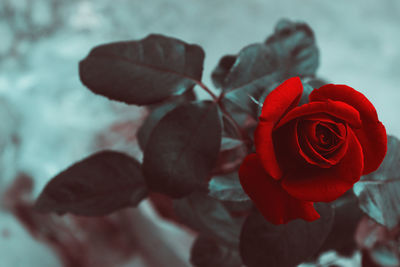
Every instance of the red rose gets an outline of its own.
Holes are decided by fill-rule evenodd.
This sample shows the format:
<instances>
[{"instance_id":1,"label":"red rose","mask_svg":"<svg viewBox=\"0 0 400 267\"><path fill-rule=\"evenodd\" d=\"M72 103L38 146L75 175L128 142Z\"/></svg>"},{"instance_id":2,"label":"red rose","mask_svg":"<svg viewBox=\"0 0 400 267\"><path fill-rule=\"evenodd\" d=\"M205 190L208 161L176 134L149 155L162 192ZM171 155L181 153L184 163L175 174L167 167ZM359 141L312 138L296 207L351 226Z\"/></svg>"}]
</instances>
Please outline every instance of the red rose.
<instances>
[{"instance_id":1,"label":"red rose","mask_svg":"<svg viewBox=\"0 0 400 267\"><path fill-rule=\"evenodd\" d=\"M265 100L255 134L255 144L256 152L247 156L244 160L239 171L240 181L243 188L266 219L275 224L281 224L299 218L309 221L318 219L319 215L314 208L313 202L330 202L341 196L359 180L361 175L367 174L377 169L385 156L387 147L387 138L384 126L378 119L375 108L364 95L350 87L343 85L328 84L312 91L309 97L309 103L297 107L303 90L301 82L297 76L284 82L269 94Z\"/></svg>"}]
</instances>

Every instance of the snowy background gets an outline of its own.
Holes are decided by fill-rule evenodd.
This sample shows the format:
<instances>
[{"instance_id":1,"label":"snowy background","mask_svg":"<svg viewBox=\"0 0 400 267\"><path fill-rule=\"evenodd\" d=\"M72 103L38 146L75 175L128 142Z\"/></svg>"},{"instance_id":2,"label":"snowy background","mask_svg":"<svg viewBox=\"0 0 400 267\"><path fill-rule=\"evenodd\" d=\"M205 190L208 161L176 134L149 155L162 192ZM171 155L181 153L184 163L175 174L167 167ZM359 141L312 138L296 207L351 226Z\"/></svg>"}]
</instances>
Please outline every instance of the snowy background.
<instances>
[{"instance_id":1,"label":"snowy background","mask_svg":"<svg viewBox=\"0 0 400 267\"><path fill-rule=\"evenodd\" d=\"M125 120L139 121L143 114L142 109L108 101L91 93L80 84L78 73L78 61L84 58L93 46L113 41L140 39L151 33L160 33L201 45L206 52L204 82L211 86L210 73L222 55L236 53L243 47L251 43L263 41L273 30L275 23L281 18L307 22L314 31L320 51L320 66L317 75L333 83L346 84L362 92L373 102L388 133L400 137L400 0L339 0L335 1L321 0L158 0L99 0L95 1L73 0L0 0L0 195L18 172L26 172L35 179L34 192L36 197L50 178L74 162L107 145L99 143L99 136L107 132L113 123ZM10 214L0 208L0 267L47 267L61 266L58 260L47 247L33 240ZM125 150L134 155L140 156L136 147L127 148L117 143L117 149ZM145 202L140 208L147 214L151 212ZM130 266L141 266L140 262L133 260ZM187 246L182 257L187 259L189 250Z\"/></svg>"}]
</instances>

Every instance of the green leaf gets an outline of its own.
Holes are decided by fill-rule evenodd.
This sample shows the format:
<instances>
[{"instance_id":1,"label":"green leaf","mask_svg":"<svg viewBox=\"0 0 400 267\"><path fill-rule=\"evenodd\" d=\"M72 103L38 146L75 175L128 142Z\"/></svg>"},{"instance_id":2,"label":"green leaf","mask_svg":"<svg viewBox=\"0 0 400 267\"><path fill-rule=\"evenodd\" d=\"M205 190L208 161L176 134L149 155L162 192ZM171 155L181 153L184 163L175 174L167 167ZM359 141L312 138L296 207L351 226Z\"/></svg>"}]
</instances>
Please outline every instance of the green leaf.
<instances>
[{"instance_id":1,"label":"green leaf","mask_svg":"<svg viewBox=\"0 0 400 267\"><path fill-rule=\"evenodd\" d=\"M255 115L257 111L258 106L254 101L254 99L258 99L265 89L270 86L281 78L280 74L274 65L274 61L270 60L273 55L271 49L263 44L254 44L248 46L241 50L233 66L223 82L226 94L222 101L225 106L233 105L250 114Z\"/></svg>"},{"instance_id":2,"label":"green leaf","mask_svg":"<svg viewBox=\"0 0 400 267\"><path fill-rule=\"evenodd\" d=\"M274 34L268 38L266 42L262 44L253 44L246 47L239 52L234 63L235 56L224 56L213 73L213 80L216 85L222 87L226 94L223 102L227 109L235 109L231 106L236 106L241 108L241 110L255 117L257 116L258 105L256 102L265 91L270 92L274 86L293 76L298 76L303 77L314 76L318 66L319 56L313 32L309 26L303 23L294 23L287 20L281 20L276 26Z\"/></svg>"},{"instance_id":3,"label":"green leaf","mask_svg":"<svg viewBox=\"0 0 400 267\"><path fill-rule=\"evenodd\" d=\"M283 78L286 79L295 76L305 77L306 76L314 76L319 64L319 52L315 42L314 34L311 28L305 23L296 23L282 18L276 25L274 34L267 39L265 43L273 52L275 56L274 59L280 72L283 74Z\"/></svg>"},{"instance_id":4,"label":"green leaf","mask_svg":"<svg viewBox=\"0 0 400 267\"><path fill-rule=\"evenodd\" d=\"M276 71L275 64L272 59L273 55L273 51L267 46L261 43L253 44L246 47L241 50L238 55L235 62L229 72L226 76L224 80L225 88L223 88L227 91L231 91L253 87L258 80L262 80L267 74L270 74Z\"/></svg>"},{"instance_id":5,"label":"green leaf","mask_svg":"<svg viewBox=\"0 0 400 267\"><path fill-rule=\"evenodd\" d=\"M238 245L241 224L241 220L232 218L230 214L222 203L208 196L204 193L196 192L189 196L181 199L174 200L174 209L175 213L183 223L187 225L191 228L199 232L218 239L218 240L226 245L234 247Z\"/></svg>"},{"instance_id":6,"label":"green leaf","mask_svg":"<svg viewBox=\"0 0 400 267\"><path fill-rule=\"evenodd\" d=\"M315 204L316 208L321 216L321 218L313 222L308 222L300 219L292 221L287 224L278 225L274 225L265 220L260 213L255 212L248 217L243 226L240 238L240 252L243 262L249 267L291 267L296 266L315 254L326 238L331 230L333 219L333 209L327 204Z\"/></svg>"},{"instance_id":7,"label":"green leaf","mask_svg":"<svg viewBox=\"0 0 400 267\"><path fill-rule=\"evenodd\" d=\"M217 161L214 168L212 172L215 175L223 175L229 173L236 172L245 157L248 153L245 143L241 140L234 138L226 137L222 137L221 147L220 150ZM222 134L227 134L224 130ZM226 124L223 125L226 126Z\"/></svg>"},{"instance_id":8,"label":"green leaf","mask_svg":"<svg viewBox=\"0 0 400 267\"><path fill-rule=\"evenodd\" d=\"M163 105L156 108L152 110L150 114L146 119L139 129L137 135L138 141L140 148L144 151L146 145L152 131L158 123L166 114L167 113L172 110L178 105L174 103L169 103L164 105Z\"/></svg>"},{"instance_id":9,"label":"green leaf","mask_svg":"<svg viewBox=\"0 0 400 267\"><path fill-rule=\"evenodd\" d=\"M62 214L68 212L78 215L89 216L103 216L125 207L132 206L136 206L147 194L147 189L142 175L140 163L135 159L125 154L114 151L102 151L86 158L81 161L74 164L53 178L45 187L35 204L35 208L39 211L44 212L54 212Z\"/></svg>"},{"instance_id":10,"label":"green leaf","mask_svg":"<svg viewBox=\"0 0 400 267\"><path fill-rule=\"evenodd\" d=\"M358 199L350 189L345 195L336 200L332 203L335 211L334 221L333 222L332 229L316 256L320 255L325 252L332 250L336 251L339 254L346 257L351 257L356 249L357 251L357 245L355 241L356 230L358 226L360 221L364 214L361 210L358 205Z\"/></svg>"},{"instance_id":11,"label":"green leaf","mask_svg":"<svg viewBox=\"0 0 400 267\"><path fill-rule=\"evenodd\" d=\"M380 167L376 171L362 177L359 182L354 185L353 189L359 200L360 208L372 218L379 223L389 228L393 228L400 223L400 175L399 171L400 163L400 140L393 136L388 136L388 148L387 153Z\"/></svg>"},{"instance_id":12,"label":"green leaf","mask_svg":"<svg viewBox=\"0 0 400 267\"><path fill-rule=\"evenodd\" d=\"M193 88L194 85L201 80L204 57L204 52L201 47L185 43L177 39L171 38L165 36L153 34L139 41L120 42L103 45L95 47L84 60L79 63L79 72L82 83L86 86L93 92L107 97L112 100L122 101L128 104L145 105L160 102L171 96L184 93L187 90Z\"/></svg>"},{"instance_id":13,"label":"green leaf","mask_svg":"<svg viewBox=\"0 0 400 267\"><path fill-rule=\"evenodd\" d=\"M157 192L166 194L172 197L178 198L189 194L196 190L204 189L207 184L207 179L217 159L221 141L221 122L216 104L210 101L197 102L187 103L179 106L165 115L153 130L148 141L144 152L143 167L145 176L149 189Z\"/></svg>"},{"instance_id":14,"label":"green leaf","mask_svg":"<svg viewBox=\"0 0 400 267\"><path fill-rule=\"evenodd\" d=\"M212 81L217 88L223 88L226 86L225 83L225 79L228 74L229 74L230 70L235 62L237 57L236 55L227 55L223 57L222 57L219 62L217 66L213 71L211 75Z\"/></svg>"}]
</instances>

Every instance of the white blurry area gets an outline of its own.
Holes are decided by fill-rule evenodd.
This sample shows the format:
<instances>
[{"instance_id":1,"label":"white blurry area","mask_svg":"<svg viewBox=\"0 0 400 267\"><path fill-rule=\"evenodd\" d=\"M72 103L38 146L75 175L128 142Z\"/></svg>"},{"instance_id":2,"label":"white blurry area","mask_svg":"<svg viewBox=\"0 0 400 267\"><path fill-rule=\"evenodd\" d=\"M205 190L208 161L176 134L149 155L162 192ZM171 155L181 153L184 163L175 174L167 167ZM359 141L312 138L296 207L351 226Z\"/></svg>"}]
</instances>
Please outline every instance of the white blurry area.
<instances>
[{"instance_id":1,"label":"white blurry area","mask_svg":"<svg viewBox=\"0 0 400 267\"><path fill-rule=\"evenodd\" d=\"M90 92L80 84L78 73L78 61L84 57L94 45L119 40L140 39L151 33L159 33L176 37L188 42L200 44L206 52L204 82L211 86L210 73L222 55L236 53L243 47L251 43L263 41L273 30L275 23L281 18L306 21L315 31L321 57L318 75L332 82L347 84L364 93L373 103L389 134L400 136L399 106L400 96L400 1L396 0L340 0L336 1L320 0L245 0L146 0L99 0L93 1L71 0L0 0L0 96L20 119L1 121L1 127L18 133L20 140L17 158L6 164L7 168L1 167L0 192L9 184L16 170L28 172L35 178L35 196L51 177L74 162L92 153L96 148L93 144L94 137L116 121L129 119L138 120L142 114L139 108L111 102ZM57 261L45 248L31 240L14 219L0 210L0 231L7 228L11 233L8 238L0 238L0 266L27 266L20 258L28 258L30 267L55 266ZM1 151L13 155L13 148ZM133 154L138 154L138 150L128 149Z\"/></svg>"}]
</instances>

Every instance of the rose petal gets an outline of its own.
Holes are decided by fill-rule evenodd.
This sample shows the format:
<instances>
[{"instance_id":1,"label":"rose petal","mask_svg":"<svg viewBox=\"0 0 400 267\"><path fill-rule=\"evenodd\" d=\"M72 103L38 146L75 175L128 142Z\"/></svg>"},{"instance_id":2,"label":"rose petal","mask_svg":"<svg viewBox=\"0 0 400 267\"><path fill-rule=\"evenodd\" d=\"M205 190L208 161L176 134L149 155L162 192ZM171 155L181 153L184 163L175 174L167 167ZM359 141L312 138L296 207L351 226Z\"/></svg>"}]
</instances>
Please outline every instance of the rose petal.
<instances>
[{"instance_id":1,"label":"rose petal","mask_svg":"<svg viewBox=\"0 0 400 267\"><path fill-rule=\"evenodd\" d=\"M345 137L346 133L346 125L345 127L343 123L334 123L319 121L320 124L330 130L331 133L335 135L335 137L341 140Z\"/></svg>"},{"instance_id":2,"label":"rose petal","mask_svg":"<svg viewBox=\"0 0 400 267\"><path fill-rule=\"evenodd\" d=\"M299 200L291 196L281 187L279 182L275 180L266 173L257 155L254 153L247 156L240 167L239 174L241 184L244 190L252 200L257 208L267 220L274 224L283 224L295 219L300 218L309 221L317 220L320 217L314 208L312 202Z\"/></svg>"},{"instance_id":3,"label":"rose petal","mask_svg":"<svg viewBox=\"0 0 400 267\"><path fill-rule=\"evenodd\" d=\"M297 118L310 115L319 113L323 114L325 113L330 115L338 119L345 121L354 127L357 128L361 126L360 116L357 110L353 107L343 102L339 101L335 101L327 100L329 101L317 102L311 102L295 108L288 112L284 118L282 118L276 128L278 128L290 121Z\"/></svg>"},{"instance_id":4,"label":"rose petal","mask_svg":"<svg viewBox=\"0 0 400 267\"><path fill-rule=\"evenodd\" d=\"M302 94L303 89L301 81L298 77L294 77L285 81L268 95L264 102L260 118L260 121L257 127L254 135L256 151L261 160L263 166L267 173L275 179L280 179L282 173L277 161L273 144L272 135L272 130L281 117L285 115L288 111L297 105Z\"/></svg>"},{"instance_id":5,"label":"rose petal","mask_svg":"<svg viewBox=\"0 0 400 267\"><path fill-rule=\"evenodd\" d=\"M313 134L307 131L309 133L303 133L299 135L299 125L297 119L296 121L295 133L297 144L297 146L299 150L300 155L309 163L323 168L327 168L331 167L332 164L318 153L312 146L309 141L306 135L311 135ZM306 127L309 128L305 130L310 130L311 127Z\"/></svg>"},{"instance_id":6,"label":"rose petal","mask_svg":"<svg viewBox=\"0 0 400 267\"><path fill-rule=\"evenodd\" d=\"M337 150L344 142L347 138L347 131L348 125L340 123L328 123L321 121L306 120L301 123L306 125L304 126L313 128L307 131L308 132L312 131L314 133L307 136L307 140L313 148L324 156L329 155L336 154L333 152L337 152ZM320 145L320 137L317 137L316 134L318 124L319 124L329 129L330 133L333 137L332 138L336 139L336 143L331 146L324 147Z\"/></svg>"},{"instance_id":7,"label":"rose petal","mask_svg":"<svg viewBox=\"0 0 400 267\"><path fill-rule=\"evenodd\" d=\"M362 124L361 129L353 129L362 146L364 154L364 168L363 175L367 174L376 170L382 162L386 154L387 146L387 137L385 128L378 118L376 110L372 104L363 94L348 86L342 85L329 84L314 90L309 97L310 101L324 101L328 99L338 101L344 102L352 106L359 111Z\"/></svg>"},{"instance_id":8,"label":"rose petal","mask_svg":"<svg viewBox=\"0 0 400 267\"><path fill-rule=\"evenodd\" d=\"M305 120L304 119L303 123L312 123L310 124L314 129L307 131L312 131L312 130L316 131L316 124L320 123L329 129L331 133L335 136L337 143L329 147L325 147L318 145L319 141L316 135L308 135L306 141L311 145L314 150L318 151L321 156L337 161L345 155L340 156L339 157L340 153L345 153L347 150L347 130L348 126L341 123L337 123L333 125L335 123L321 121ZM345 150L340 152L338 150L343 144L346 145Z\"/></svg>"},{"instance_id":9,"label":"rose petal","mask_svg":"<svg viewBox=\"0 0 400 267\"><path fill-rule=\"evenodd\" d=\"M348 132L348 145L347 152L340 162L328 169L320 168L312 165L306 166L299 166L296 170L288 173L282 179L282 187L291 195L296 198L308 201L321 202L329 202L336 199L342 195L353 186L353 184L359 180L362 174L363 166L363 152L359 142L353 131L349 127Z\"/></svg>"},{"instance_id":10,"label":"rose petal","mask_svg":"<svg viewBox=\"0 0 400 267\"><path fill-rule=\"evenodd\" d=\"M319 151L324 158L329 159L332 165L336 164L343 158L347 151L348 147L348 141L349 139L347 137L348 125L345 126L341 124L338 124L344 127L344 129L345 133L339 138L337 144L329 148L326 148L318 147ZM309 143L313 146L314 150L315 148L312 143Z\"/></svg>"},{"instance_id":11,"label":"rose petal","mask_svg":"<svg viewBox=\"0 0 400 267\"><path fill-rule=\"evenodd\" d=\"M305 121L308 121L320 123L324 125L330 129L338 138L342 139L346 134L346 126L345 126L343 121L336 119L330 115L318 113L313 115L302 117L301 119Z\"/></svg>"},{"instance_id":12,"label":"rose petal","mask_svg":"<svg viewBox=\"0 0 400 267\"><path fill-rule=\"evenodd\" d=\"M323 155L312 145L312 140L310 143L310 133L307 134L310 130L305 129L305 133L299 133L299 127L302 128L302 124L305 124L304 127L313 129L310 131L315 131L315 126L318 122L303 121L303 122L296 125L295 136L297 136L297 145L299 148L299 152L302 157L309 163L324 168L329 168L334 165L338 163L344 156L347 150L348 144L348 139L340 140L338 144L333 147L334 151L328 153Z\"/></svg>"},{"instance_id":13,"label":"rose petal","mask_svg":"<svg viewBox=\"0 0 400 267\"><path fill-rule=\"evenodd\" d=\"M301 97L303 91L303 87L301 81L299 77L292 77L284 82L272 91L268 95L264 101L260 117L260 120L265 121L276 122L289 110L297 105Z\"/></svg>"},{"instance_id":14,"label":"rose petal","mask_svg":"<svg viewBox=\"0 0 400 267\"><path fill-rule=\"evenodd\" d=\"M302 166L308 163L301 157L299 152L300 148L297 141L296 131L297 119L286 124L273 132L273 140L277 159L280 167L284 173L289 172L298 168L298 165Z\"/></svg>"},{"instance_id":15,"label":"rose petal","mask_svg":"<svg viewBox=\"0 0 400 267\"><path fill-rule=\"evenodd\" d=\"M272 131L274 127L274 123L260 121L254 133L254 141L256 152L260 159L262 163L263 167L268 174L275 179L280 179L282 175L282 172L280 168L276 158L275 149L273 144Z\"/></svg>"},{"instance_id":16,"label":"rose petal","mask_svg":"<svg viewBox=\"0 0 400 267\"><path fill-rule=\"evenodd\" d=\"M344 102L354 107L360 114L361 119L367 121L378 121L378 117L375 109L371 102L361 93L350 87L345 85L328 84L323 86L318 89L313 90L309 96L310 102L331 100Z\"/></svg>"}]
</instances>

